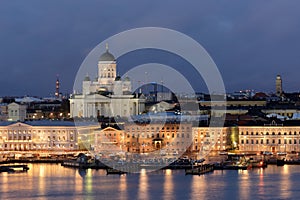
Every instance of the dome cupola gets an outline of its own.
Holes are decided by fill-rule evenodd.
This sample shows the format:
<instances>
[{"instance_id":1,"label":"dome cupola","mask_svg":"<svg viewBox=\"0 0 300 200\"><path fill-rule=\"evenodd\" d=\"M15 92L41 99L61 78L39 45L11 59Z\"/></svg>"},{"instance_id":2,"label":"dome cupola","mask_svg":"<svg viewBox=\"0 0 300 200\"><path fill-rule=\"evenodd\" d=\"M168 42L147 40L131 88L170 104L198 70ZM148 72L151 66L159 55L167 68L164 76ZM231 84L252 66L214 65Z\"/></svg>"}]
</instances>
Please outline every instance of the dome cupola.
<instances>
[{"instance_id":1,"label":"dome cupola","mask_svg":"<svg viewBox=\"0 0 300 200\"><path fill-rule=\"evenodd\" d=\"M106 52L101 55L99 59L99 61L115 61L115 57L110 53L108 48L108 44L106 44Z\"/></svg>"}]
</instances>

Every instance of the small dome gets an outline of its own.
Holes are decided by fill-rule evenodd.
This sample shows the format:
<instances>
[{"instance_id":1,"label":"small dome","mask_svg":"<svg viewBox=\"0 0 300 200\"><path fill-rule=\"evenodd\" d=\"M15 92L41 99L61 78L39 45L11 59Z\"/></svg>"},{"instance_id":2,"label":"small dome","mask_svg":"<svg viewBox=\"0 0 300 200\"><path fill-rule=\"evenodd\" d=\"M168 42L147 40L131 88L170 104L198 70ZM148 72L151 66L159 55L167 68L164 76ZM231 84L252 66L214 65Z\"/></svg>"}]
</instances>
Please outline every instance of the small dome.
<instances>
[{"instance_id":1,"label":"small dome","mask_svg":"<svg viewBox=\"0 0 300 200\"><path fill-rule=\"evenodd\" d=\"M116 76L115 81L121 81L121 77L120 76Z\"/></svg>"},{"instance_id":2,"label":"small dome","mask_svg":"<svg viewBox=\"0 0 300 200\"><path fill-rule=\"evenodd\" d=\"M109 90L105 87L101 87L96 90L99 92L105 92Z\"/></svg>"},{"instance_id":3,"label":"small dome","mask_svg":"<svg viewBox=\"0 0 300 200\"><path fill-rule=\"evenodd\" d=\"M124 78L124 81L130 81L130 78L128 76Z\"/></svg>"},{"instance_id":4,"label":"small dome","mask_svg":"<svg viewBox=\"0 0 300 200\"><path fill-rule=\"evenodd\" d=\"M84 81L91 81L89 76L87 74L84 79Z\"/></svg>"}]
</instances>

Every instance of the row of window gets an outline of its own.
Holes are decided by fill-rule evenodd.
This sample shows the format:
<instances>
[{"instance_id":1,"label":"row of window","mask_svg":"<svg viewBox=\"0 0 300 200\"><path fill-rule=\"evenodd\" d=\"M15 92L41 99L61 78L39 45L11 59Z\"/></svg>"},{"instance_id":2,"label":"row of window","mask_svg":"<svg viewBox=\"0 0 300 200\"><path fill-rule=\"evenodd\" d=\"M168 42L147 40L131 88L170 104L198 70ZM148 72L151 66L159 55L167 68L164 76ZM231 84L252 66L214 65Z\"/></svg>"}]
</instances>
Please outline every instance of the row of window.
<instances>
[{"instance_id":1,"label":"row of window","mask_svg":"<svg viewBox=\"0 0 300 200\"><path fill-rule=\"evenodd\" d=\"M24 136L18 135L20 136L14 135L9 135L8 140L31 140L31 136L30 135L28 136ZM55 137L57 136L52 136L52 140L56 140L57 139L59 141L66 141L66 137L65 136L59 137L61 136ZM71 135L70 138L71 141L74 141L74 136ZM51 139L51 138L49 135L47 139L48 139L49 142ZM1 141L3 138L1 135L0 137ZM41 136L39 139L40 140L42 140Z\"/></svg>"},{"instance_id":2,"label":"row of window","mask_svg":"<svg viewBox=\"0 0 300 200\"><path fill-rule=\"evenodd\" d=\"M289 133L285 132L283 134L280 132L277 133L273 132L271 133L267 132L264 134L264 132L257 132L254 134L254 132L252 132L249 134L248 130L246 133L242 132L241 131L241 135L293 135L297 135L297 133L295 130L292 134L291 130ZM300 131L298 133L300 136Z\"/></svg>"},{"instance_id":3,"label":"row of window","mask_svg":"<svg viewBox=\"0 0 300 200\"><path fill-rule=\"evenodd\" d=\"M165 134L161 134L157 133L156 136L156 138L163 138L167 137L168 139L168 137L175 138L175 134L173 133L172 132L171 137L168 133L165 137ZM184 138L185 136L184 132L183 134L182 132L181 137L179 133L177 133L176 136L176 138L181 138L179 137ZM135 134L127 134L127 138L131 138L129 137L135 138L136 136ZM151 136L151 138L155 138L155 134L152 133ZM145 135L142 134L141 136L140 134L141 138L145 138ZM147 133L146 138L150 138L150 135L148 134ZM186 137L188 138L191 136L188 134L186 134ZM138 136L140 135L136 135Z\"/></svg>"},{"instance_id":4,"label":"row of window","mask_svg":"<svg viewBox=\"0 0 300 200\"><path fill-rule=\"evenodd\" d=\"M145 135L143 134L136 134L138 135L132 134L127 134L127 138L131 138L130 137L134 138L138 137L145 138ZM156 134L156 138L160 138L161 135L161 138L165 138L165 134L163 132L162 134L158 133ZM110 133L106 134L105 132L104 136L106 136L111 137L112 135L116 137L116 133ZM167 139L168 137L175 138L175 133L171 133L173 134L166 134ZM185 137L185 133L181 133L181 137L183 138ZM177 138L180 138L180 134L178 132L176 135ZM154 138L155 136L155 135L153 132L151 135L151 138ZM146 138L150 138L150 134L148 134L147 133ZM190 134L186 134L186 137L189 138L190 136ZM122 133L120 133L120 137L122 137Z\"/></svg>"},{"instance_id":5,"label":"row of window","mask_svg":"<svg viewBox=\"0 0 300 200\"><path fill-rule=\"evenodd\" d=\"M150 144L153 145L155 144L154 140L152 143L148 142L143 143L131 142L127 142L126 145L128 146L132 145L133 146L137 145L144 146L149 146ZM168 146L181 145L185 145L185 142L176 142L176 145L175 142L167 142L166 145Z\"/></svg>"},{"instance_id":6,"label":"row of window","mask_svg":"<svg viewBox=\"0 0 300 200\"><path fill-rule=\"evenodd\" d=\"M52 148L58 147L59 148L63 148L68 147L68 145L63 144L59 144L51 146L50 144L48 145L31 144L25 145L22 147L20 145L14 144L3 144L5 145L0 145L0 148L3 148L3 146L6 150L7 148L16 150L21 149L26 150L35 149ZM70 144L69 143L69 148L73 148L75 146L72 144Z\"/></svg>"},{"instance_id":7,"label":"row of window","mask_svg":"<svg viewBox=\"0 0 300 200\"><path fill-rule=\"evenodd\" d=\"M101 76L99 77L104 78L113 78L114 76L113 72L112 74L108 73L107 72L107 77L106 74L101 74Z\"/></svg>"},{"instance_id":8,"label":"row of window","mask_svg":"<svg viewBox=\"0 0 300 200\"><path fill-rule=\"evenodd\" d=\"M216 133L212 132L202 132L201 131L200 135L210 135L210 134L211 133L211 135L213 135ZM221 135L220 131L219 133L218 131L217 135ZM224 136L227 134L223 133L221 134Z\"/></svg>"},{"instance_id":9,"label":"row of window","mask_svg":"<svg viewBox=\"0 0 300 200\"><path fill-rule=\"evenodd\" d=\"M55 130L49 131L51 130L46 131L36 130L38 131L34 130L11 130L7 131L9 130L3 130L5 131L0 131L0 134L4 133L15 134L20 133L18 134L24 133L22 134L31 133L39 133L43 132L41 133L45 133L49 132L47 133L54 132L61 133L65 133L66 131ZM70 130L70 134L72 134L75 132L71 131Z\"/></svg>"},{"instance_id":10,"label":"row of window","mask_svg":"<svg viewBox=\"0 0 300 200\"><path fill-rule=\"evenodd\" d=\"M10 136L9 135L8 140L31 140L31 136L22 136L24 137L20 136L19 137L15 136ZM2 138L3 137L0 138L1 140Z\"/></svg>"},{"instance_id":11,"label":"row of window","mask_svg":"<svg viewBox=\"0 0 300 200\"><path fill-rule=\"evenodd\" d=\"M300 139L298 143L296 139L292 140L293 139L286 140L288 139L277 139L279 140L271 139L273 140L266 139L264 142L264 139L258 140L243 140L242 138L241 143L241 144L300 144ZM277 140L277 143L276 142Z\"/></svg>"},{"instance_id":12,"label":"row of window","mask_svg":"<svg viewBox=\"0 0 300 200\"><path fill-rule=\"evenodd\" d=\"M151 128L151 130L175 130L175 128L173 125L172 127L166 126L168 127L163 127L160 129L160 127L150 127L152 128L147 127L146 129L148 132ZM131 129L132 131L137 130L143 130L146 128L142 128L136 127L137 128L132 127ZM185 130L190 130L190 127L186 127L186 128L183 126L181 126L182 131L183 130L187 129ZM130 128L125 129L129 132L130 132ZM176 130L179 130L179 126L178 127L177 125Z\"/></svg>"},{"instance_id":13,"label":"row of window","mask_svg":"<svg viewBox=\"0 0 300 200\"><path fill-rule=\"evenodd\" d=\"M108 68L107 71L114 71L114 69L112 68ZM101 74L103 71L104 70L101 70ZM104 72L106 69L105 67Z\"/></svg>"}]
</instances>

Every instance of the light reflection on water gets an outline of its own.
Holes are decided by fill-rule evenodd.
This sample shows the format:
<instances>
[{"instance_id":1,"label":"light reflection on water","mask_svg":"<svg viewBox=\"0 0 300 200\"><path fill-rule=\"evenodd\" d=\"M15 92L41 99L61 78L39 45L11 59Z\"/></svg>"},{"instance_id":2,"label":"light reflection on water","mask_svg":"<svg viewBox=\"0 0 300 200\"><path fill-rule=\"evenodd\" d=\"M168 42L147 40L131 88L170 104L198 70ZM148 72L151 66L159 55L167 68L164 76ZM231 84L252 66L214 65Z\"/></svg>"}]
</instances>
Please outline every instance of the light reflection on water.
<instances>
[{"instance_id":1,"label":"light reflection on water","mask_svg":"<svg viewBox=\"0 0 300 200\"><path fill-rule=\"evenodd\" d=\"M164 187L163 199L167 200L171 199L169 200L173 199L174 190L173 181L172 170L168 169L165 172L164 184L163 189Z\"/></svg>"},{"instance_id":2,"label":"light reflection on water","mask_svg":"<svg viewBox=\"0 0 300 200\"><path fill-rule=\"evenodd\" d=\"M148 200L149 199L148 194L148 185L149 185L148 181L148 177L146 171L147 170L142 169L140 174L139 176L138 193L138 199Z\"/></svg>"},{"instance_id":3,"label":"light reflection on water","mask_svg":"<svg viewBox=\"0 0 300 200\"><path fill-rule=\"evenodd\" d=\"M227 199L297 199L300 195L300 190L297 188L300 183L300 166L286 166L280 167L274 166L270 166L266 169L256 169L240 171L215 171L212 173L199 176L185 176L184 170L166 170L148 173L142 170L140 174L114 175L106 175L106 170L81 170L61 167L60 165L50 164L29 164L30 170L26 173L18 173L12 174L4 173L0 173L0 199L72 199L122 199L126 200L135 199Z\"/></svg>"}]
</instances>

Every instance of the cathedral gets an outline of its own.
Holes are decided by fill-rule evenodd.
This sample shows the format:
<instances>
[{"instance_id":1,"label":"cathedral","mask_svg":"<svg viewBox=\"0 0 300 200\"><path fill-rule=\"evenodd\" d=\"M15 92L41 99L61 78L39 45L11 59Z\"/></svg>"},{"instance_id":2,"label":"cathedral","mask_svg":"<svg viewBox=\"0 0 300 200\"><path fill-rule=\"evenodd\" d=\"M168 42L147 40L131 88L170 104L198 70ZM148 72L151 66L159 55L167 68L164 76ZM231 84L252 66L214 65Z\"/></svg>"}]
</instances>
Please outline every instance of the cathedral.
<instances>
[{"instance_id":1,"label":"cathedral","mask_svg":"<svg viewBox=\"0 0 300 200\"><path fill-rule=\"evenodd\" d=\"M129 77L126 77L122 80L120 76L117 75L117 63L115 58L109 51L108 46L106 46L106 52L101 55L98 62L98 75L94 81L87 75L83 80L82 85L82 94L72 94L70 100L70 111L71 117L87 117L110 116L112 117L117 116L123 117L131 115L137 115L143 112L145 108L145 100L142 95L132 94L131 89L131 81Z\"/></svg>"}]
</instances>

